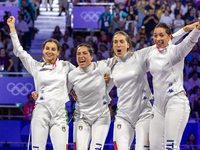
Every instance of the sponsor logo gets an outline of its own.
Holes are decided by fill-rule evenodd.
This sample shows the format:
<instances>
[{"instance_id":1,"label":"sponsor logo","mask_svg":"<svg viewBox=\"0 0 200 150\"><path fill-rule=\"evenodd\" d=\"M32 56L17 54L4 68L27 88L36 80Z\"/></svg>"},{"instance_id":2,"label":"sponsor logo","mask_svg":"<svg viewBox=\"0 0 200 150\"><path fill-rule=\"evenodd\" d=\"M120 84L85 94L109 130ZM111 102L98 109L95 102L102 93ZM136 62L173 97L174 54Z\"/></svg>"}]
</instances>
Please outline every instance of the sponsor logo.
<instances>
[{"instance_id":1,"label":"sponsor logo","mask_svg":"<svg viewBox=\"0 0 200 150\"><path fill-rule=\"evenodd\" d=\"M7 86L7 90L12 93L12 95L16 96L20 94L24 96L28 95L33 89L33 85L30 83L26 83L25 85L22 83L17 83L16 85L13 83L8 83Z\"/></svg>"},{"instance_id":2,"label":"sponsor logo","mask_svg":"<svg viewBox=\"0 0 200 150\"><path fill-rule=\"evenodd\" d=\"M168 89L170 90L166 93L171 93L175 91L172 89Z\"/></svg>"}]
</instances>

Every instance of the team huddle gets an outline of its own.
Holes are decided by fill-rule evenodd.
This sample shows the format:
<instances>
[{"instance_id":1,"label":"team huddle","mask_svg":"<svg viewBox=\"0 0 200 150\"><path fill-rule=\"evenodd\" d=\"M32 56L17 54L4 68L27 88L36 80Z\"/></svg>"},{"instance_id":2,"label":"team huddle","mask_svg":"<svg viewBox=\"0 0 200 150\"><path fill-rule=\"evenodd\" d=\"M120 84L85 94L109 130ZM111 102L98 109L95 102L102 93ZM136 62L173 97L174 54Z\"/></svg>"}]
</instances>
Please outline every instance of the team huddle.
<instances>
[{"instance_id":1,"label":"team huddle","mask_svg":"<svg viewBox=\"0 0 200 150\"><path fill-rule=\"evenodd\" d=\"M171 27L164 23L159 23L155 28L153 34L154 45L132 53L132 42L129 36L123 31L119 31L114 34L111 44L115 55L109 59L97 62L92 62L94 51L90 45L83 43L77 46L76 60L79 66L76 68L70 62L60 60L56 57L60 54L60 45L58 41L54 39L48 39L42 45L44 57L43 58L44 62L38 62L31 57L21 46L16 33L15 24L15 19L12 15L7 21L10 28L10 34L14 49L14 54L19 57L26 69L34 77L36 103L31 122L32 150L45 150L48 134L50 135L54 150L64 150L68 149L68 121L66 117L65 103L69 101L68 94L73 90L77 98L75 109L75 119L73 129L74 150L87 150L90 146L90 150L103 149L106 138L108 133L111 120L108 106L111 100L108 93L116 85L118 97L117 108L117 113L115 117L113 141L115 150L129 150L136 131L136 150L161 150L170 149L179 150L181 138L189 117L190 110L188 98L186 97L183 85L183 73L184 57L190 52L200 36L200 21L184 27L172 35ZM153 77L154 97L154 105L152 106L150 101L153 97L147 81L147 73L149 70ZM190 31L192 30L182 42L176 45L174 44Z\"/></svg>"}]
</instances>

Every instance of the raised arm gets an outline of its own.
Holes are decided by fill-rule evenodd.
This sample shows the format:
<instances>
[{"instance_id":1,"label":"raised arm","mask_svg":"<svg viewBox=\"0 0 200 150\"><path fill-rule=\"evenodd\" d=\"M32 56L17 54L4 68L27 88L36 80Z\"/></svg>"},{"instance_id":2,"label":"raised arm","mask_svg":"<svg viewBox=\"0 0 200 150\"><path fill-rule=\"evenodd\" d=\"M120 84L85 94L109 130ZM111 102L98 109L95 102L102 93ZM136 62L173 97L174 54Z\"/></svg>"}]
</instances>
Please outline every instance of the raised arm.
<instances>
[{"instance_id":1,"label":"raised arm","mask_svg":"<svg viewBox=\"0 0 200 150\"><path fill-rule=\"evenodd\" d=\"M174 45L175 49L171 52L176 54L172 54L175 55L175 57L179 59L178 61L184 59L186 56L191 50L198 41L198 40L200 36L200 17L197 19L199 20L198 24L191 32L180 44L176 45ZM171 62L176 63L177 63L177 61L176 59Z\"/></svg>"},{"instance_id":2,"label":"raised arm","mask_svg":"<svg viewBox=\"0 0 200 150\"><path fill-rule=\"evenodd\" d=\"M19 57L25 67L29 73L33 76L35 75L35 71L37 70L36 65L36 63L39 63L33 59L25 50L23 50L22 46L20 44L17 33L16 34L15 23L15 19L12 15L7 21L8 26L9 24L10 31L11 33L10 34L13 45L13 51L16 56Z\"/></svg>"},{"instance_id":3,"label":"raised arm","mask_svg":"<svg viewBox=\"0 0 200 150\"><path fill-rule=\"evenodd\" d=\"M191 30L193 30L198 24L198 22L195 22L195 23L188 25L187 25L175 33L173 35L172 44L174 44L179 40L186 34Z\"/></svg>"}]
</instances>

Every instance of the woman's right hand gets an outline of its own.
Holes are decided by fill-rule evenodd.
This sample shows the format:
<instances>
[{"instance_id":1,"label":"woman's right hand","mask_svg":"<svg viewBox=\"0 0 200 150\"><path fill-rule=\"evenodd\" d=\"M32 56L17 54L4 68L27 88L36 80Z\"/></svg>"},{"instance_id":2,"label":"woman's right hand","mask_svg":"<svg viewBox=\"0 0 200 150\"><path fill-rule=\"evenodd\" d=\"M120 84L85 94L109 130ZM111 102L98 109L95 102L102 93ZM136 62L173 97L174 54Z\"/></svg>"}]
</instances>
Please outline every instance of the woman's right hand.
<instances>
[{"instance_id":1,"label":"woman's right hand","mask_svg":"<svg viewBox=\"0 0 200 150\"><path fill-rule=\"evenodd\" d=\"M31 94L33 98L33 99L37 100L38 98L38 93L35 91L31 93Z\"/></svg>"},{"instance_id":2,"label":"woman's right hand","mask_svg":"<svg viewBox=\"0 0 200 150\"><path fill-rule=\"evenodd\" d=\"M11 16L7 19L7 23L10 28L10 32L12 33L16 32L15 27L15 18L12 16Z\"/></svg>"},{"instance_id":3,"label":"woman's right hand","mask_svg":"<svg viewBox=\"0 0 200 150\"><path fill-rule=\"evenodd\" d=\"M15 26L15 18L12 16L10 16L7 20L7 24L10 26Z\"/></svg>"}]
</instances>

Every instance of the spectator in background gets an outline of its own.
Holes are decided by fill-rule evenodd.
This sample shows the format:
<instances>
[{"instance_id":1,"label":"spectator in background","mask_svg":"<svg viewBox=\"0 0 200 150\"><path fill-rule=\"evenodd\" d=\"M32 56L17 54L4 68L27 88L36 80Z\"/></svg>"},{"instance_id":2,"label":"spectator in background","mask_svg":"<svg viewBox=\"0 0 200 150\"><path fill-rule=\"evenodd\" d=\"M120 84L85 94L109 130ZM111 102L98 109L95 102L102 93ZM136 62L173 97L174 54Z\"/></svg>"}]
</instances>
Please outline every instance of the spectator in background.
<instances>
[{"instance_id":1,"label":"spectator in background","mask_svg":"<svg viewBox=\"0 0 200 150\"><path fill-rule=\"evenodd\" d=\"M129 14L125 20L124 27L124 31L128 34L130 31L134 36L134 30L137 30L136 26L135 28L135 23L134 22L131 18L131 14L130 16Z\"/></svg>"},{"instance_id":2,"label":"spectator in background","mask_svg":"<svg viewBox=\"0 0 200 150\"><path fill-rule=\"evenodd\" d=\"M198 147L195 145L197 145L196 141L196 137L194 133L190 133L188 136L188 139L186 145L189 145L185 147L184 146L184 150L198 150Z\"/></svg>"},{"instance_id":3,"label":"spectator in background","mask_svg":"<svg viewBox=\"0 0 200 150\"><path fill-rule=\"evenodd\" d=\"M158 19L160 19L164 13L166 9L167 6L163 3L159 9L158 10L157 9L155 13Z\"/></svg>"},{"instance_id":4,"label":"spectator in background","mask_svg":"<svg viewBox=\"0 0 200 150\"><path fill-rule=\"evenodd\" d=\"M31 17L30 13L29 13L27 8L25 8L24 11L24 21L26 22L29 29L29 32L26 32L25 34L27 46L26 49L30 49L31 45L31 40L33 36L34 38L34 33L35 35L34 30L34 25L32 20Z\"/></svg>"},{"instance_id":5,"label":"spectator in background","mask_svg":"<svg viewBox=\"0 0 200 150\"><path fill-rule=\"evenodd\" d=\"M9 36L5 36L6 46L6 52L11 58L13 62L14 70L16 72L20 72L21 70L20 65L20 61L19 57L16 57L13 52L13 45L11 39L11 37ZM15 75L18 76L20 75Z\"/></svg>"},{"instance_id":6,"label":"spectator in background","mask_svg":"<svg viewBox=\"0 0 200 150\"><path fill-rule=\"evenodd\" d=\"M110 55L107 49L106 43L104 42L101 43L98 53L99 51L102 55L104 59L110 58Z\"/></svg>"},{"instance_id":7,"label":"spectator in background","mask_svg":"<svg viewBox=\"0 0 200 150\"><path fill-rule=\"evenodd\" d=\"M58 26L57 25L51 35L51 38L53 38L57 40L57 41L61 41L60 40L63 36L62 32L60 31L60 27Z\"/></svg>"},{"instance_id":8,"label":"spectator in background","mask_svg":"<svg viewBox=\"0 0 200 150\"><path fill-rule=\"evenodd\" d=\"M102 39L100 42L99 41L97 45L98 49L100 49L100 45L103 43L104 43L109 51L111 48L111 43L106 40L107 36L106 38L106 35L104 35L103 34Z\"/></svg>"},{"instance_id":9,"label":"spectator in background","mask_svg":"<svg viewBox=\"0 0 200 150\"><path fill-rule=\"evenodd\" d=\"M160 17L162 18L158 21L160 22L168 24L171 28L172 26L173 20L172 19L169 15L169 11L167 10L166 9L163 17Z\"/></svg>"},{"instance_id":10,"label":"spectator in background","mask_svg":"<svg viewBox=\"0 0 200 150\"><path fill-rule=\"evenodd\" d=\"M139 43L138 41L135 47L136 50L139 50L143 48L147 47L146 40L145 42L145 37L141 37L139 41Z\"/></svg>"},{"instance_id":11,"label":"spectator in background","mask_svg":"<svg viewBox=\"0 0 200 150\"><path fill-rule=\"evenodd\" d=\"M183 15L182 14L182 8L181 10L182 3L181 2L177 2L176 5L175 9L173 10L175 11L171 11L174 13L175 17L179 14Z\"/></svg>"},{"instance_id":12,"label":"spectator in background","mask_svg":"<svg viewBox=\"0 0 200 150\"><path fill-rule=\"evenodd\" d=\"M25 118L23 119L27 120L31 120L32 114L35 104L34 99L33 99L31 94L28 94L27 96L28 100L29 101L25 103L24 108L23 115L24 113Z\"/></svg>"},{"instance_id":13,"label":"spectator in background","mask_svg":"<svg viewBox=\"0 0 200 150\"><path fill-rule=\"evenodd\" d=\"M116 16L119 15L119 21L124 21L122 20L128 16L128 14L127 13L121 10L120 9L118 5L116 5L112 15L113 19L114 18L118 17Z\"/></svg>"},{"instance_id":14,"label":"spectator in background","mask_svg":"<svg viewBox=\"0 0 200 150\"><path fill-rule=\"evenodd\" d=\"M58 55L59 60L67 61L68 60L65 56L65 51L61 51L59 57Z\"/></svg>"},{"instance_id":15,"label":"spectator in background","mask_svg":"<svg viewBox=\"0 0 200 150\"><path fill-rule=\"evenodd\" d=\"M193 8L192 7L189 11L188 9L188 13L185 18L186 25L192 24L193 23L197 21L197 18Z\"/></svg>"},{"instance_id":16,"label":"spectator in background","mask_svg":"<svg viewBox=\"0 0 200 150\"><path fill-rule=\"evenodd\" d=\"M111 38L107 35L106 34L106 30L105 29L101 29L100 32L100 36L98 38L98 42L101 42L102 40L102 38L105 34L106 36L106 41L111 42Z\"/></svg>"},{"instance_id":17,"label":"spectator in background","mask_svg":"<svg viewBox=\"0 0 200 150\"><path fill-rule=\"evenodd\" d=\"M59 15L57 16L61 16L62 11L63 7L65 11L67 10L68 6L68 1L66 0L59 0ZM81 1L78 1L74 3L80 2ZM51 10L52 12L52 9Z\"/></svg>"},{"instance_id":18,"label":"spectator in background","mask_svg":"<svg viewBox=\"0 0 200 150\"><path fill-rule=\"evenodd\" d=\"M136 8L135 10L133 6L129 6L129 8L128 15L132 16L131 17L132 22L133 21L136 28L137 30L137 26L138 22L137 23L138 19L138 12ZM127 17L128 17L128 16L127 16Z\"/></svg>"},{"instance_id":19,"label":"spectator in background","mask_svg":"<svg viewBox=\"0 0 200 150\"><path fill-rule=\"evenodd\" d=\"M113 35L114 34L116 29L119 28L121 30L123 30L124 26L124 22L122 21L120 21L120 17L119 14L115 14L117 15L113 17L113 20L110 24L110 29L109 27L108 32L112 34Z\"/></svg>"},{"instance_id":20,"label":"spectator in background","mask_svg":"<svg viewBox=\"0 0 200 150\"><path fill-rule=\"evenodd\" d=\"M200 73L200 64L198 59L194 58L192 61L192 62L189 63L189 69L188 67L189 72L192 70L192 66L195 65L197 66L197 72ZM188 73L188 74L189 74L190 73Z\"/></svg>"},{"instance_id":21,"label":"spectator in background","mask_svg":"<svg viewBox=\"0 0 200 150\"><path fill-rule=\"evenodd\" d=\"M73 38L69 37L66 33L63 37L63 38L60 39L60 44L63 45L64 43L67 44L69 49L74 48L74 43Z\"/></svg>"},{"instance_id":22,"label":"spectator in background","mask_svg":"<svg viewBox=\"0 0 200 150\"><path fill-rule=\"evenodd\" d=\"M18 19L19 22L18 23L16 27L17 33L20 41L22 45L23 49L26 49L26 44L25 33L30 31L29 30L27 23L22 19L24 19L24 15L23 14L19 14Z\"/></svg>"},{"instance_id":23,"label":"spectator in background","mask_svg":"<svg viewBox=\"0 0 200 150\"><path fill-rule=\"evenodd\" d=\"M52 0L44 0L46 11L48 11L48 4L46 3L49 3L50 11L54 10L53 9L52 4ZM60 5L60 1L62 0L59 0L59 7ZM59 10L59 15L61 15L60 11Z\"/></svg>"},{"instance_id":24,"label":"spectator in background","mask_svg":"<svg viewBox=\"0 0 200 150\"><path fill-rule=\"evenodd\" d=\"M141 38L142 37L146 38L145 39L145 41L147 41L147 37L145 33L145 26L143 26L138 29L138 33L136 35L136 42L138 42Z\"/></svg>"},{"instance_id":25,"label":"spectator in background","mask_svg":"<svg viewBox=\"0 0 200 150\"><path fill-rule=\"evenodd\" d=\"M155 0L149 0L148 4L145 8L144 14L147 15L148 15L148 11L150 7L151 8L155 11L156 10L155 1Z\"/></svg>"},{"instance_id":26,"label":"spectator in background","mask_svg":"<svg viewBox=\"0 0 200 150\"><path fill-rule=\"evenodd\" d=\"M195 72L199 73L198 74L198 78L200 78L200 76L199 72L197 72L197 64L193 64L191 68L190 67L190 72L188 76L188 78L192 78L193 73Z\"/></svg>"},{"instance_id":27,"label":"spectator in background","mask_svg":"<svg viewBox=\"0 0 200 150\"><path fill-rule=\"evenodd\" d=\"M193 72L192 76L193 77L189 79L188 82L192 89L193 88L196 86L200 86L200 79L198 77L198 72Z\"/></svg>"},{"instance_id":28,"label":"spectator in background","mask_svg":"<svg viewBox=\"0 0 200 150\"><path fill-rule=\"evenodd\" d=\"M0 29L4 32L4 35L9 35L10 31L9 27L6 23L5 25L4 23L3 28Z\"/></svg>"},{"instance_id":29,"label":"spectator in background","mask_svg":"<svg viewBox=\"0 0 200 150\"><path fill-rule=\"evenodd\" d=\"M197 118L196 122L200 122L199 118L200 120L200 98L198 98L198 101L194 104L194 108L195 118Z\"/></svg>"},{"instance_id":30,"label":"spectator in background","mask_svg":"<svg viewBox=\"0 0 200 150\"><path fill-rule=\"evenodd\" d=\"M176 0L174 4L171 5L171 8L170 8L173 13L175 12L175 9L179 7L178 4L179 6L180 4L180 9L183 10L184 8L184 7L182 3L181 4L181 0ZM181 13L182 15L182 12ZM177 7L177 6L178 6L178 7Z\"/></svg>"},{"instance_id":31,"label":"spectator in background","mask_svg":"<svg viewBox=\"0 0 200 150\"><path fill-rule=\"evenodd\" d=\"M4 73L12 71L11 70L12 65L13 67L13 63L12 59L7 55L9 54L6 54L5 48L0 48L0 72L6 72ZM7 74L2 75L5 77L6 77L10 76Z\"/></svg>"},{"instance_id":32,"label":"spectator in background","mask_svg":"<svg viewBox=\"0 0 200 150\"><path fill-rule=\"evenodd\" d=\"M184 9L182 9L182 15L185 16L188 11L188 10L193 9L195 8L193 6L191 0L186 0L184 7Z\"/></svg>"},{"instance_id":33,"label":"spectator in background","mask_svg":"<svg viewBox=\"0 0 200 150\"><path fill-rule=\"evenodd\" d=\"M139 0L137 4L138 16L138 24L137 28L141 27L143 23L143 19L145 18L145 13L144 15L145 8L148 4L149 3L144 0Z\"/></svg>"},{"instance_id":34,"label":"spectator in background","mask_svg":"<svg viewBox=\"0 0 200 150\"><path fill-rule=\"evenodd\" d=\"M199 60L200 56L199 58L199 53L195 52L197 51L197 45L195 45L191 51L186 57L186 61L189 63L193 61L192 60L195 58Z\"/></svg>"},{"instance_id":35,"label":"spectator in background","mask_svg":"<svg viewBox=\"0 0 200 150\"><path fill-rule=\"evenodd\" d=\"M137 10L137 0L127 0L127 6L129 7L131 6L135 9L133 10Z\"/></svg>"},{"instance_id":36,"label":"spectator in background","mask_svg":"<svg viewBox=\"0 0 200 150\"><path fill-rule=\"evenodd\" d=\"M61 47L61 51L64 52L65 55L64 56L65 56L68 61L69 59L69 58L71 55L71 50L70 50L68 45L65 43L63 43ZM63 57L63 58L64 58L65 57ZM62 60L63 60L63 59L62 58Z\"/></svg>"},{"instance_id":37,"label":"spectator in background","mask_svg":"<svg viewBox=\"0 0 200 150\"><path fill-rule=\"evenodd\" d=\"M110 26L111 21L112 23L112 16L109 12L109 6L105 6L105 12L101 14L100 14L97 24L99 30L100 30L99 23L101 20L101 29L103 29L107 32L105 33L108 33L108 29Z\"/></svg>"},{"instance_id":38,"label":"spectator in background","mask_svg":"<svg viewBox=\"0 0 200 150\"><path fill-rule=\"evenodd\" d=\"M104 60L104 57L103 57L101 52L97 52L97 61Z\"/></svg>"},{"instance_id":39,"label":"spectator in background","mask_svg":"<svg viewBox=\"0 0 200 150\"><path fill-rule=\"evenodd\" d=\"M184 69L183 76L183 85L186 92L188 96L188 100L190 97L191 91L192 89L188 82L188 77Z\"/></svg>"},{"instance_id":40,"label":"spectator in background","mask_svg":"<svg viewBox=\"0 0 200 150\"><path fill-rule=\"evenodd\" d=\"M185 23L183 19L181 19L181 14L177 14L176 17L176 19L175 19L173 24L174 28L173 33L177 32L179 30L183 27L184 27Z\"/></svg>"},{"instance_id":41,"label":"spectator in background","mask_svg":"<svg viewBox=\"0 0 200 150\"><path fill-rule=\"evenodd\" d=\"M158 23L159 22L157 17L154 13L154 10L151 8L149 8L149 12L147 16L144 18L143 23L145 27L145 31L147 38L150 38L152 34L151 35L151 31L152 33L155 27Z\"/></svg>"},{"instance_id":42,"label":"spectator in background","mask_svg":"<svg viewBox=\"0 0 200 150\"><path fill-rule=\"evenodd\" d=\"M195 106L198 102L198 100L200 97L200 87L198 86L197 85L194 89L194 93L195 91L193 98L192 96L190 104L191 106L191 112L192 110L191 114L196 114L194 112Z\"/></svg>"},{"instance_id":43,"label":"spectator in background","mask_svg":"<svg viewBox=\"0 0 200 150\"><path fill-rule=\"evenodd\" d=\"M90 35L86 36L85 41L88 42L90 40L92 40L92 42L97 44L98 42L97 36L94 35L95 33L94 29L90 29Z\"/></svg>"},{"instance_id":44,"label":"spectator in background","mask_svg":"<svg viewBox=\"0 0 200 150\"><path fill-rule=\"evenodd\" d=\"M6 15L4 15L3 18L3 22L0 22L0 29L3 28L4 24L7 24L7 19L8 19Z\"/></svg>"},{"instance_id":45,"label":"spectator in background","mask_svg":"<svg viewBox=\"0 0 200 150\"><path fill-rule=\"evenodd\" d=\"M4 47L5 43L4 37L4 33L1 29L0 32L0 48Z\"/></svg>"},{"instance_id":46,"label":"spectator in background","mask_svg":"<svg viewBox=\"0 0 200 150\"><path fill-rule=\"evenodd\" d=\"M33 22L34 25L34 22L37 18L37 11L34 5L28 0L21 0L21 5L19 7L24 15L25 12L24 11L26 8L27 10L30 14L31 18Z\"/></svg>"}]
</instances>

